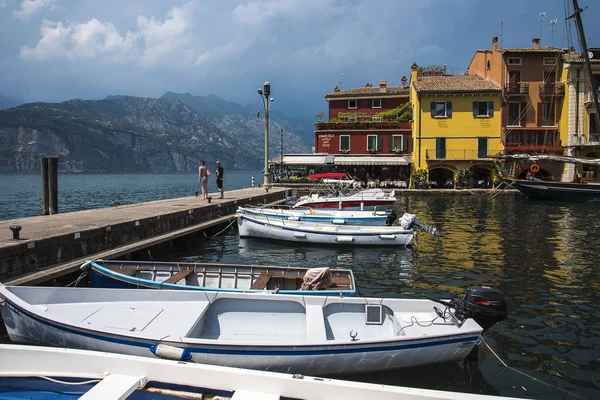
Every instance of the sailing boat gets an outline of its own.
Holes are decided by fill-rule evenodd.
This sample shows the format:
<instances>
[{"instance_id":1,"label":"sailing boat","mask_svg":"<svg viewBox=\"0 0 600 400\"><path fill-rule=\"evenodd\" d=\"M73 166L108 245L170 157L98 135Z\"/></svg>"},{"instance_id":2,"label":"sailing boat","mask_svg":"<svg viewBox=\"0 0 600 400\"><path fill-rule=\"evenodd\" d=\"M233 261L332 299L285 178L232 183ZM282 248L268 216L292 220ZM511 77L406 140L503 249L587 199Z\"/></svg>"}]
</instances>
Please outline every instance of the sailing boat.
<instances>
[{"instance_id":1,"label":"sailing boat","mask_svg":"<svg viewBox=\"0 0 600 400\"><path fill-rule=\"evenodd\" d=\"M558 200L577 200L581 201L600 200L600 182L589 181L585 179L581 179L577 182L564 182L544 181L537 179L533 177L527 180L517 179L507 179L512 186L528 197L532 198ZM592 95L591 100L594 104L596 112L593 116L596 118L596 126L600 127L600 107L596 80L593 74L590 59L590 53L587 46L580 14L583 10L579 8L577 0L573 0L574 14L566 19L574 18L578 31L585 63L587 79ZM600 159L591 159L571 157L553 156L531 156L523 155L523 157L534 163L531 167L532 172L539 168L535 163L540 160L546 160L587 165L600 166Z\"/></svg>"}]
</instances>

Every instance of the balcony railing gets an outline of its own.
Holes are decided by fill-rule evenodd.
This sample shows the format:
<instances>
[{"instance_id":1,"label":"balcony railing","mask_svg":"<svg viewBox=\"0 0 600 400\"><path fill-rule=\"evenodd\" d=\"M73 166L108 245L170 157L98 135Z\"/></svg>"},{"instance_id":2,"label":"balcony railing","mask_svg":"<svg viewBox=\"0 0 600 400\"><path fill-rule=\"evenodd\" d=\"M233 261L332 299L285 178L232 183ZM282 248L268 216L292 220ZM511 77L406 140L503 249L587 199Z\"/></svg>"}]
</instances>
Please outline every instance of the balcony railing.
<instances>
[{"instance_id":1,"label":"balcony railing","mask_svg":"<svg viewBox=\"0 0 600 400\"><path fill-rule=\"evenodd\" d=\"M340 121L333 122L331 121L327 121L317 122L315 125L317 131L336 130L366 130L389 129L410 129L410 124L406 121L389 121L385 120L381 121L377 120L363 120L361 121L346 122Z\"/></svg>"},{"instance_id":2,"label":"balcony railing","mask_svg":"<svg viewBox=\"0 0 600 400\"><path fill-rule=\"evenodd\" d=\"M504 89L504 94L508 96L518 96L527 95L529 92L529 82L521 82L516 84L506 83Z\"/></svg>"},{"instance_id":3,"label":"balcony railing","mask_svg":"<svg viewBox=\"0 0 600 400\"><path fill-rule=\"evenodd\" d=\"M552 83L544 83L540 85L539 92L540 96L545 97L565 96L564 95L565 91L564 85L560 84Z\"/></svg>"},{"instance_id":4,"label":"balcony railing","mask_svg":"<svg viewBox=\"0 0 600 400\"><path fill-rule=\"evenodd\" d=\"M546 145L523 145L515 143L508 143L505 147L505 154L521 154L525 153L534 155L535 154L549 154L562 155L564 151L562 147L558 146Z\"/></svg>"},{"instance_id":5,"label":"balcony railing","mask_svg":"<svg viewBox=\"0 0 600 400\"><path fill-rule=\"evenodd\" d=\"M431 160L468 160L483 159L490 158L489 152L477 149L457 149L441 151L435 150L430 151L427 148L426 153L426 159Z\"/></svg>"}]
</instances>

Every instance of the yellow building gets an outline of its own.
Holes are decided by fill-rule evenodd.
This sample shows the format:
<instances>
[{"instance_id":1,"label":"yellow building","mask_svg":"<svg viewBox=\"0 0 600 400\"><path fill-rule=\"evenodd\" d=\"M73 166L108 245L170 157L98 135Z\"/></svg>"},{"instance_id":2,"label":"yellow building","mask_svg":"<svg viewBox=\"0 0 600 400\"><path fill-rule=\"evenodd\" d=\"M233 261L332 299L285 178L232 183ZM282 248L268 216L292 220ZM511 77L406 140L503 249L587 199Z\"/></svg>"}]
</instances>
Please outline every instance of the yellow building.
<instances>
[{"instance_id":1,"label":"yellow building","mask_svg":"<svg viewBox=\"0 0 600 400\"><path fill-rule=\"evenodd\" d=\"M495 177L493 156L498 155L503 149L501 142L501 88L493 83L480 77L466 75L454 76L435 74L430 75L418 73L418 67L416 63L412 65L411 86L411 100L413 107L413 160L413 184L418 183L418 176L423 176L422 170L428 171L428 183L431 188L451 188L456 186L491 187Z\"/></svg>"}]
</instances>

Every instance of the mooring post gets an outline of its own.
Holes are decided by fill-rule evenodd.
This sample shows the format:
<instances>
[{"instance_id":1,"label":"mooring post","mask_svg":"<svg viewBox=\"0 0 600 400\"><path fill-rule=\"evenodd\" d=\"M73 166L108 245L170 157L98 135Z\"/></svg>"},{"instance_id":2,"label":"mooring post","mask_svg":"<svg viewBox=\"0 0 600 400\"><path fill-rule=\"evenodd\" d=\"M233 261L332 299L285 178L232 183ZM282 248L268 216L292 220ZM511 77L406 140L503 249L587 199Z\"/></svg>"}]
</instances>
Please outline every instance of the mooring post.
<instances>
[{"instance_id":1,"label":"mooring post","mask_svg":"<svg viewBox=\"0 0 600 400\"><path fill-rule=\"evenodd\" d=\"M49 208L50 214L58 214L58 177L58 157L49 157L48 162L48 170L49 192L49 197L50 203Z\"/></svg>"},{"instance_id":2,"label":"mooring post","mask_svg":"<svg viewBox=\"0 0 600 400\"><path fill-rule=\"evenodd\" d=\"M40 160L41 169L42 185L42 196L41 211L42 215L49 215L49 193L48 170L48 157L41 157Z\"/></svg>"},{"instance_id":3,"label":"mooring post","mask_svg":"<svg viewBox=\"0 0 600 400\"><path fill-rule=\"evenodd\" d=\"M8 228L12 231L13 236L13 240L19 240L20 238L20 236L19 231L22 229L21 226L17 225L12 225Z\"/></svg>"}]
</instances>

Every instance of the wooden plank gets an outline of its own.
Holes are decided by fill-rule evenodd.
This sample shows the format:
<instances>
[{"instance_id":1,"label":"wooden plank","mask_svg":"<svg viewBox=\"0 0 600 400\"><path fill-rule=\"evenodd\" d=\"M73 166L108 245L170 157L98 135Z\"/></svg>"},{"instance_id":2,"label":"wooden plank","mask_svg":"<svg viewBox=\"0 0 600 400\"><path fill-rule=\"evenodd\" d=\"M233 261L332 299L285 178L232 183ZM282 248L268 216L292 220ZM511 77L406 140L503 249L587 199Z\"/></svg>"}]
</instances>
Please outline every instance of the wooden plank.
<instances>
[{"instance_id":1,"label":"wooden plank","mask_svg":"<svg viewBox=\"0 0 600 400\"><path fill-rule=\"evenodd\" d=\"M114 267L112 268L107 268L110 270L117 273L128 276L135 276L138 270L134 268L122 268Z\"/></svg>"},{"instance_id":2,"label":"wooden plank","mask_svg":"<svg viewBox=\"0 0 600 400\"><path fill-rule=\"evenodd\" d=\"M109 374L81 397L79 399L87 400L124 399L128 397L137 389L143 388L147 382L147 378L143 376L133 376L117 374Z\"/></svg>"},{"instance_id":3,"label":"wooden plank","mask_svg":"<svg viewBox=\"0 0 600 400\"><path fill-rule=\"evenodd\" d=\"M251 290L262 290L266 288L267 284L270 279L272 275L273 274L262 272L259 276L250 287Z\"/></svg>"},{"instance_id":4,"label":"wooden plank","mask_svg":"<svg viewBox=\"0 0 600 400\"><path fill-rule=\"evenodd\" d=\"M173 275L163 282L163 283L174 284L181 280L185 278L189 275L194 272L192 269L185 269L187 270L183 270L179 271Z\"/></svg>"}]
</instances>

